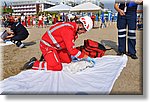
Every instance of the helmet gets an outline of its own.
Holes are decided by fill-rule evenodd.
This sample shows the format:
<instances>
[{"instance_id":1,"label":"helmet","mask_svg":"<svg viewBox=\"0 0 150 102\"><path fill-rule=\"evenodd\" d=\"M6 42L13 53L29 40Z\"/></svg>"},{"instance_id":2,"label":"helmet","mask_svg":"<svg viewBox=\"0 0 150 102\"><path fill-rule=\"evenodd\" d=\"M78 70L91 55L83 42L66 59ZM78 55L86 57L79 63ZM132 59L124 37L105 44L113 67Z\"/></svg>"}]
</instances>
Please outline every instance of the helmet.
<instances>
[{"instance_id":1,"label":"helmet","mask_svg":"<svg viewBox=\"0 0 150 102\"><path fill-rule=\"evenodd\" d=\"M82 17L79 19L80 23L81 21L83 25L86 30L89 31L93 28L93 23L92 19L88 16L83 16L85 17Z\"/></svg>"}]
</instances>

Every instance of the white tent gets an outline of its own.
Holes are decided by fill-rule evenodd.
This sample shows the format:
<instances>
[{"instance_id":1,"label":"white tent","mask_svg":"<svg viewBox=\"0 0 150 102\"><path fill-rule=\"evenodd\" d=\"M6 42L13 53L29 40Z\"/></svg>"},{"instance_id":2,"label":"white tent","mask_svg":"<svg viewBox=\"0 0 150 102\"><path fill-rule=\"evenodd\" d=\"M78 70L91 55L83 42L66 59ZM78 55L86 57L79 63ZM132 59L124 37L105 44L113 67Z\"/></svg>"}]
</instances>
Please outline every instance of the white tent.
<instances>
[{"instance_id":1,"label":"white tent","mask_svg":"<svg viewBox=\"0 0 150 102\"><path fill-rule=\"evenodd\" d=\"M90 2L86 2L88 3L84 3L71 8L70 11L76 11L89 12L90 10L90 12L102 10L102 8Z\"/></svg>"},{"instance_id":2,"label":"white tent","mask_svg":"<svg viewBox=\"0 0 150 102\"><path fill-rule=\"evenodd\" d=\"M72 7L64 4L59 4L61 5L57 5L44 10L44 11L55 12L69 12Z\"/></svg>"}]
</instances>

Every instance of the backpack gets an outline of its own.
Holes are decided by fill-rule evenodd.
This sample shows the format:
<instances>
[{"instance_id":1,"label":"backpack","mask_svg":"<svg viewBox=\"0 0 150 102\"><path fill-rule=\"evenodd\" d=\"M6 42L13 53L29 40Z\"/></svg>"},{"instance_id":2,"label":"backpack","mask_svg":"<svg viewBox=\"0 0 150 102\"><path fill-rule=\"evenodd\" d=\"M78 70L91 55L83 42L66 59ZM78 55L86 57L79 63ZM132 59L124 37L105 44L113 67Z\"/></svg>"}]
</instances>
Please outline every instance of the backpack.
<instances>
[{"instance_id":1,"label":"backpack","mask_svg":"<svg viewBox=\"0 0 150 102\"><path fill-rule=\"evenodd\" d=\"M104 48L106 47L101 44L95 41L88 39L86 40L84 40L84 46L77 47L77 49L81 51L82 52L83 52L92 58L95 58L104 56L106 51L109 50L113 49L112 48L108 49Z\"/></svg>"}]
</instances>

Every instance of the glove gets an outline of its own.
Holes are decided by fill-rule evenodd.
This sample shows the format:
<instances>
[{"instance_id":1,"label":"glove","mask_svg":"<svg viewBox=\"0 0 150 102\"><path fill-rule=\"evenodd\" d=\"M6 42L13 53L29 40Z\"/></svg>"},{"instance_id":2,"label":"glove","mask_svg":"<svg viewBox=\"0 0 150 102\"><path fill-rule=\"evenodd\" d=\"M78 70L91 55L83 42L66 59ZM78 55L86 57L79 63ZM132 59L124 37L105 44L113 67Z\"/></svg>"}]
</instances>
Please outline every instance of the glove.
<instances>
[{"instance_id":1,"label":"glove","mask_svg":"<svg viewBox=\"0 0 150 102\"><path fill-rule=\"evenodd\" d=\"M76 62L80 60L79 59L73 56L71 56L72 62Z\"/></svg>"},{"instance_id":2,"label":"glove","mask_svg":"<svg viewBox=\"0 0 150 102\"><path fill-rule=\"evenodd\" d=\"M94 59L90 57L89 57L85 59L89 62L91 62L95 64L96 63Z\"/></svg>"}]
</instances>

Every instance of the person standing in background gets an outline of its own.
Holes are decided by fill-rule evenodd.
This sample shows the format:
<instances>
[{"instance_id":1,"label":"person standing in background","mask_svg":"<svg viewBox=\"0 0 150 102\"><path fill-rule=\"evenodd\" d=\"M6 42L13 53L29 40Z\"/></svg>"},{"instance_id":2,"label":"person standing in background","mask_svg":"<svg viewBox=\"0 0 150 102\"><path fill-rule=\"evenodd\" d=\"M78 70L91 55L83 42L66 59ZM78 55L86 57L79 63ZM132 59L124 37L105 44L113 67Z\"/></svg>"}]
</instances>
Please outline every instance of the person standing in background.
<instances>
[{"instance_id":1,"label":"person standing in background","mask_svg":"<svg viewBox=\"0 0 150 102\"><path fill-rule=\"evenodd\" d=\"M93 22L93 27L94 29L94 24L96 16L93 14L92 14L91 18Z\"/></svg>"},{"instance_id":2,"label":"person standing in background","mask_svg":"<svg viewBox=\"0 0 150 102\"><path fill-rule=\"evenodd\" d=\"M138 59L138 57L136 55L136 30L137 12L136 14L137 9L137 5L142 3L144 1L142 0L116 0L114 6L115 9L118 13L117 25L118 31L118 51L117 55L121 55L126 54L132 58L133 59ZM126 29L128 25L128 53L126 53Z\"/></svg>"},{"instance_id":3,"label":"person standing in background","mask_svg":"<svg viewBox=\"0 0 150 102\"><path fill-rule=\"evenodd\" d=\"M24 27L26 25L25 22L25 17L23 13L21 15L21 23Z\"/></svg>"},{"instance_id":4,"label":"person standing in background","mask_svg":"<svg viewBox=\"0 0 150 102\"><path fill-rule=\"evenodd\" d=\"M39 28L41 24L42 28L43 28L43 20L42 13L39 17L38 22L38 26Z\"/></svg>"},{"instance_id":5,"label":"person standing in background","mask_svg":"<svg viewBox=\"0 0 150 102\"><path fill-rule=\"evenodd\" d=\"M44 26L46 29L47 25L47 16L43 15Z\"/></svg>"},{"instance_id":6,"label":"person standing in background","mask_svg":"<svg viewBox=\"0 0 150 102\"><path fill-rule=\"evenodd\" d=\"M25 26L27 27L28 26L27 21L27 16L25 16Z\"/></svg>"},{"instance_id":7,"label":"person standing in background","mask_svg":"<svg viewBox=\"0 0 150 102\"><path fill-rule=\"evenodd\" d=\"M97 27L99 20L99 17L97 13L96 15L96 19L95 17L96 25Z\"/></svg>"},{"instance_id":8,"label":"person standing in background","mask_svg":"<svg viewBox=\"0 0 150 102\"><path fill-rule=\"evenodd\" d=\"M27 18L28 26L32 25L31 24L31 18L29 14Z\"/></svg>"},{"instance_id":9,"label":"person standing in background","mask_svg":"<svg viewBox=\"0 0 150 102\"><path fill-rule=\"evenodd\" d=\"M33 15L32 18L32 26L35 27L36 27L36 16Z\"/></svg>"}]
</instances>

